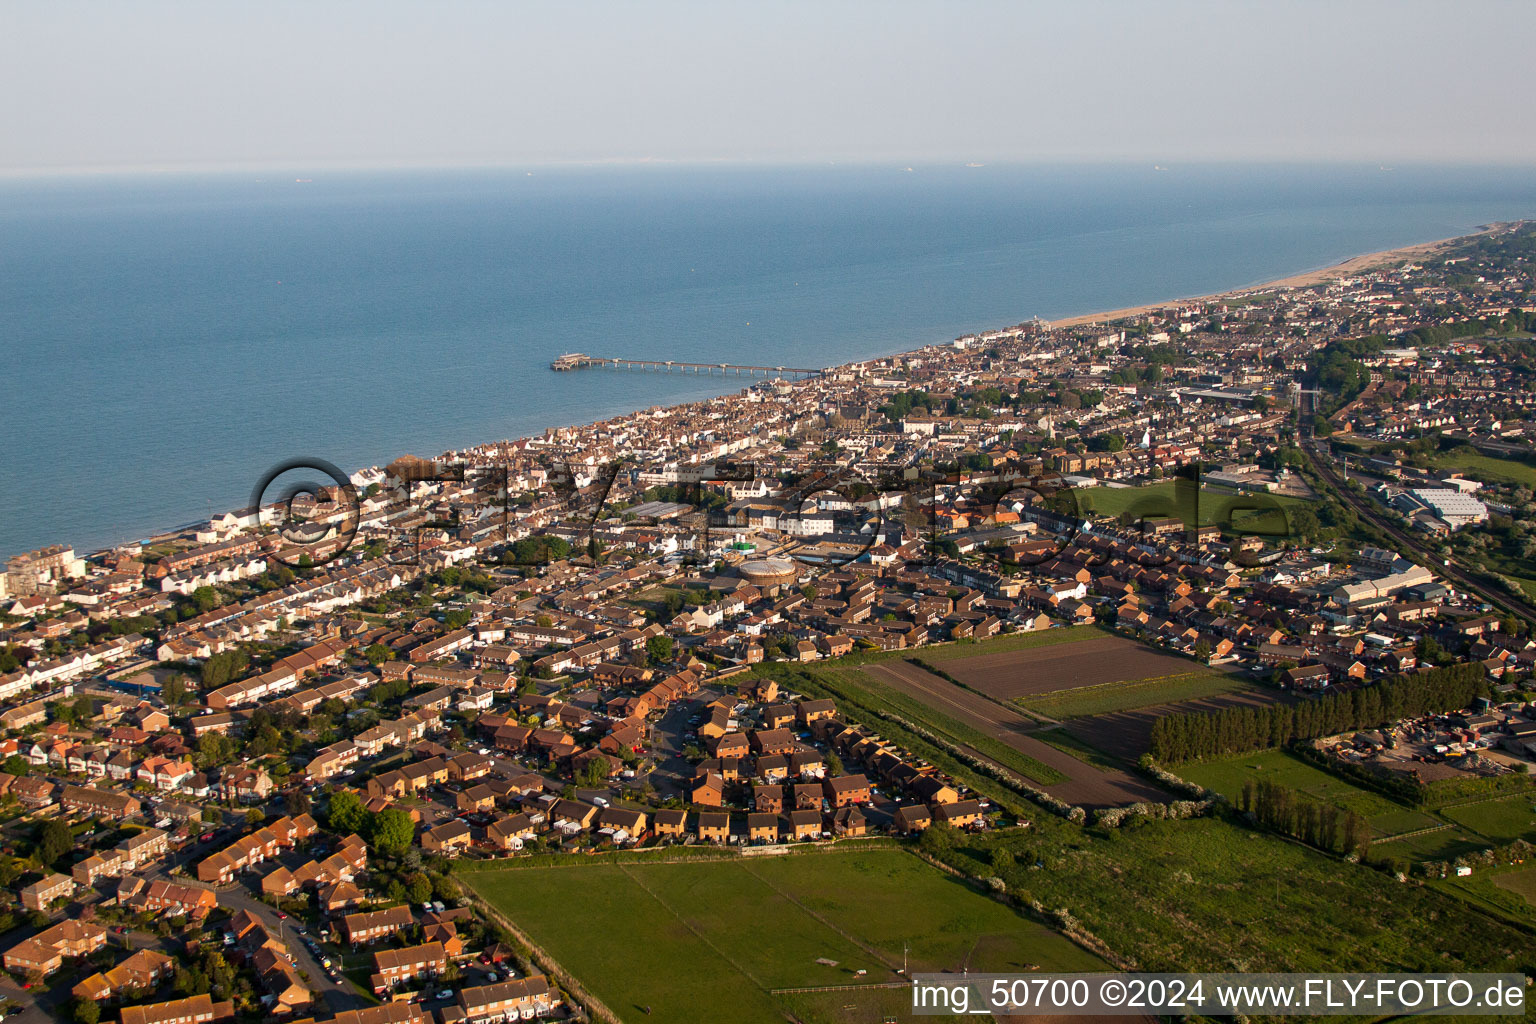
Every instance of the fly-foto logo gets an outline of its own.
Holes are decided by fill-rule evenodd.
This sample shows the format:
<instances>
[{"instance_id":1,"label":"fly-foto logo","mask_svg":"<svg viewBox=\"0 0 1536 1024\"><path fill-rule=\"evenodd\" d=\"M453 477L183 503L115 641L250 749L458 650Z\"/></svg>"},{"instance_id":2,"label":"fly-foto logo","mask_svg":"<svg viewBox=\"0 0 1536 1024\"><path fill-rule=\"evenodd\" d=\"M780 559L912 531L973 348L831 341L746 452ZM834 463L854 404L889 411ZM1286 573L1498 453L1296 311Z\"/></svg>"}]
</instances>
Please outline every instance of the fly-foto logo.
<instances>
[{"instance_id":1,"label":"fly-foto logo","mask_svg":"<svg viewBox=\"0 0 1536 1024\"><path fill-rule=\"evenodd\" d=\"M1228 538L1237 564L1255 563L1242 538L1259 536L1269 547L1284 546L1295 534L1284 504L1271 494L1208 491L1198 465L1183 466L1165 486L1143 488L1110 519L1095 514L1095 501L1073 479L1055 472L1029 472L1009 465L978 468L931 462L868 473L856 466L812 464L794 474L748 460L722 460L674 470L659 488L668 501L631 501L642 475L629 461L539 456L518 467L456 460L397 459L368 496L370 528L389 541L399 562L415 564L446 537L474 544L474 557L497 561L518 540L541 534L559 536L566 552L595 554L639 526L669 538L670 550L690 564L709 564L733 549L768 540L770 553L810 567L833 568L870 559L878 546L902 550L902 561L934 565L972 554L1010 574L1052 561L1068 552L1090 570L1129 549L1137 563L1154 568L1179 559L1182 544L1213 534ZM284 545L274 559L295 569L334 561L356 544L364 518L363 499L348 477L326 460L300 457L274 466L260 480L251 497L259 526L274 528ZM518 564L548 561L547 545ZM301 470L323 479L281 480Z\"/></svg>"}]
</instances>

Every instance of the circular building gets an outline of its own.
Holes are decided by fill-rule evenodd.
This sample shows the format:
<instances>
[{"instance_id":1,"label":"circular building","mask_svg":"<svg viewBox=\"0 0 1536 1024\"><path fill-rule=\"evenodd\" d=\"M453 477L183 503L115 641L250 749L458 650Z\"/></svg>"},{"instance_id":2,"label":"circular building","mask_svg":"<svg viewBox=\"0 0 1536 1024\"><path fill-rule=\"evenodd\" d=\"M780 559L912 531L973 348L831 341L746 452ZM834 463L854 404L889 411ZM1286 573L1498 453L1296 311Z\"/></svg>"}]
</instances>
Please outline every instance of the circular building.
<instances>
[{"instance_id":1,"label":"circular building","mask_svg":"<svg viewBox=\"0 0 1536 1024\"><path fill-rule=\"evenodd\" d=\"M793 584L798 578L799 570L790 560L779 558L768 558L743 562L738 569L740 576L753 586L764 587Z\"/></svg>"}]
</instances>

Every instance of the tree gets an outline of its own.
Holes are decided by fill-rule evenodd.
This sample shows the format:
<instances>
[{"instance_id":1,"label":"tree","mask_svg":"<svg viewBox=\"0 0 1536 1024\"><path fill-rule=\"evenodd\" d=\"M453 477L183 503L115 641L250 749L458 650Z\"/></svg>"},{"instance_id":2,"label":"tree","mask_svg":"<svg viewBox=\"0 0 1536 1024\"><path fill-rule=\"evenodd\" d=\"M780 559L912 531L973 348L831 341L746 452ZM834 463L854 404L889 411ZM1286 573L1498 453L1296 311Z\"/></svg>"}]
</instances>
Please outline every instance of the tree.
<instances>
[{"instance_id":1,"label":"tree","mask_svg":"<svg viewBox=\"0 0 1536 1024\"><path fill-rule=\"evenodd\" d=\"M246 812L245 818L247 825L254 827L259 825L266 820L266 814L258 808L252 808Z\"/></svg>"},{"instance_id":2,"label":"tree","mask_svg":"<svg viewBox=\"0 0 1536 1024\"><path fill-rule=\"evenodd\" d=\"M658 635L647 639L646 648L648 659L652 665L659 665L672 659L674 643L670 636Z\"/></svg>"},{"instance_id":3,"label":"tree","mask_svg":"<svg viewBox=\"0 0 1536 1024\"><path fill-rule=\"evenodd\" d=\"M414 824L408 812L402 809L390 807L375 814L371 826L371 840L376 849L383 853L397 855L403 854L411 845L415 835Z\"/></svg>"},{"instance_id":4,"label":"tree","mask_svg":"<svg viewBox=\"0 0 1536 1024\"><path fill-rule=\"evenodd\" d=\"M921 850L930 856L940 858L952 850L958 837L957 829L946 822L934 822L922 834L919 844Z\"/></svg>"},{"instance_id":5,"label":"tree","mask_svg":"<svg viewBox=\"0 0 1536 1024\"><path fill-rule=\"evenodd\" d=\"M162 695L168 705L177 706L184 702L187 693L185 677L179 673L175 673L167 678L162 688Z\"/></svg>"},{"instance_id":6,"label":"tree","mask_svg":"<svg viewBox=\"0 0 1536 1024\"><path fill-rule=\"evenodd\" d=\"M372 666L378 666L392 659L393 652L389 647L381 643L375 643L368 646L363 653L366 659Z\"/></svg>"},{"instance_id":7,"label":"tree","mask_svg":"<svg viewBox=\"0 0 1536 1024\"><path fill-rule=\"evenodd\" d=\"M26 759L15 753L6 758L0 766L8 774L19 777L29 773L32 764Z\"/></svg>"},{"instance_id":8,"label":"tree","mask_svg":"<svg viewBox=\"0 0 1536 1024\"><path fill-rule=\"evenodd\" d=\"M417 904L427 902L431 899L433 892L432 882L429 876L422 872L417 872L408 878L406 884L406 891L409 902Z\"/></svg>"},{"instance_id":9,"label":"tree","mask_svg":"<svg viewBox=\"0 0 1536 1024\"><path fill-rule=\"evenodd\" d=\"M72 831L63 821L51 820L44 823L38 832L38 856L46 864L53 865L74 848L74 837Z\"/></svg>"},{"instance_id":10,"label":"tree","mask_svg":"<svg viewBox=\"0 0 1536 1024\"><path fill-rule=\"evenodd\" d=\"M234 754L234 742L228 736L215 732L209 732L198 738L198 750L196 758L200 768L208 768L226 763Z\"/></svg>"},{"instance_id":11,"label":"tree","mask_svg":"<svg viewBox=\"0 0 1536 1024\"><path fill-rule=\"evenodd\" d=\"M83 997L74 999L72 1011L72 1016L76 1024L97 1024L100 1019L100 1006L94 999Z\"/></svg>"},{"instance_id":12,"label":"tree","mask_svg":"<svg viewBox=\"0 0 1536 1024\"><path fill-rule=\"evenodd\" d=\"M330 830L343 835L362 831L366 824L367 812L357 794L347 790L340 790L332 795L329 806L328 822Z\"/></svg>"}]
</instances>

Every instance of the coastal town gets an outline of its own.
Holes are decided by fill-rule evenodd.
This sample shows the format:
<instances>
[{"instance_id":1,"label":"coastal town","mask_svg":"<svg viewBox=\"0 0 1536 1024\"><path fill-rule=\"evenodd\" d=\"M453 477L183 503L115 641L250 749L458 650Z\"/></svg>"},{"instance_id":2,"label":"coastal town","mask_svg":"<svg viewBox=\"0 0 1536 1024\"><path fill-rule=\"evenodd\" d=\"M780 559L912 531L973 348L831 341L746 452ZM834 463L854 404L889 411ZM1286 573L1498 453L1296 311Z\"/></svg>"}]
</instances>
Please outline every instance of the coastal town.
<instances>
[{"instance_id":1,"label":"coastal town","mask_svg":"<svg viewBox=\"0 0 1536 1024\"><path fill-rule=\"evenodd\" d=\"M1421 836L1461 828L1441 819L1344 838L1290 819L1273 829L1407 878L1468 877L1534 831L1525 788L1536 757L1536 227L1512 224L1318 279L1055 325L1037 320L819 372L765 368L734 394L347 473L291 500L220 512L192 527L86 555L59 543L8 557L0 583L0 864L12 894L0 903L3 1007L25 1020L181 1024L266 1019L345 1024L461 1024L603 1016L586 985L472 882L492 864L662 849L684 856L772 856L783 847L900 841L938 860L956 835L1031 834L1043 818L1108 829L1131 817L1194 817L1225 801L1270 828L1255 788L1230 792L1180 765L1292 743L1308 762L1391 798L1435 791L1523 800L1514 832L1431 849ZM606 374L623 389L624 360L568 353L559 373Z\"/></svg>"}]
</instances>

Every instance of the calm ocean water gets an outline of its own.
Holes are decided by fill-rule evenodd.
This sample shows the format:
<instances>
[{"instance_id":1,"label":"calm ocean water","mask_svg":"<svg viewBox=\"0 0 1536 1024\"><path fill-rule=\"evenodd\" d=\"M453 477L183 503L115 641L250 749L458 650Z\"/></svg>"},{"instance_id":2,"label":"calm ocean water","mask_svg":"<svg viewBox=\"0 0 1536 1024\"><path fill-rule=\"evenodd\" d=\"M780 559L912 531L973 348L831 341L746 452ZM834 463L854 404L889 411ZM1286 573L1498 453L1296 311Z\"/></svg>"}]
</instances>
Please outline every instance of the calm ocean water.
<instances>
[{"instance_id":1,"label":"calm ocean water","mask_svg":"<svg viewBox=\"0 0 1536 1024\"><path fill-rule=\"evenodd\" d=\"M286 173L0 182L0 342L6 359L0 556L59 540L88 551L244 504L264 470L291 456L316 455L351 470L410 452L424 454L743 387L741 379L547 370L551 357L570 350L623 356L821 366L949 339L969 330L1232 288L1335 262L1361 252L1458 234L1484 222L1536 216L1536 178L1526 169L1234 167L832 168L608 168L376 174Z\"/></svg>"}]
</instances>

